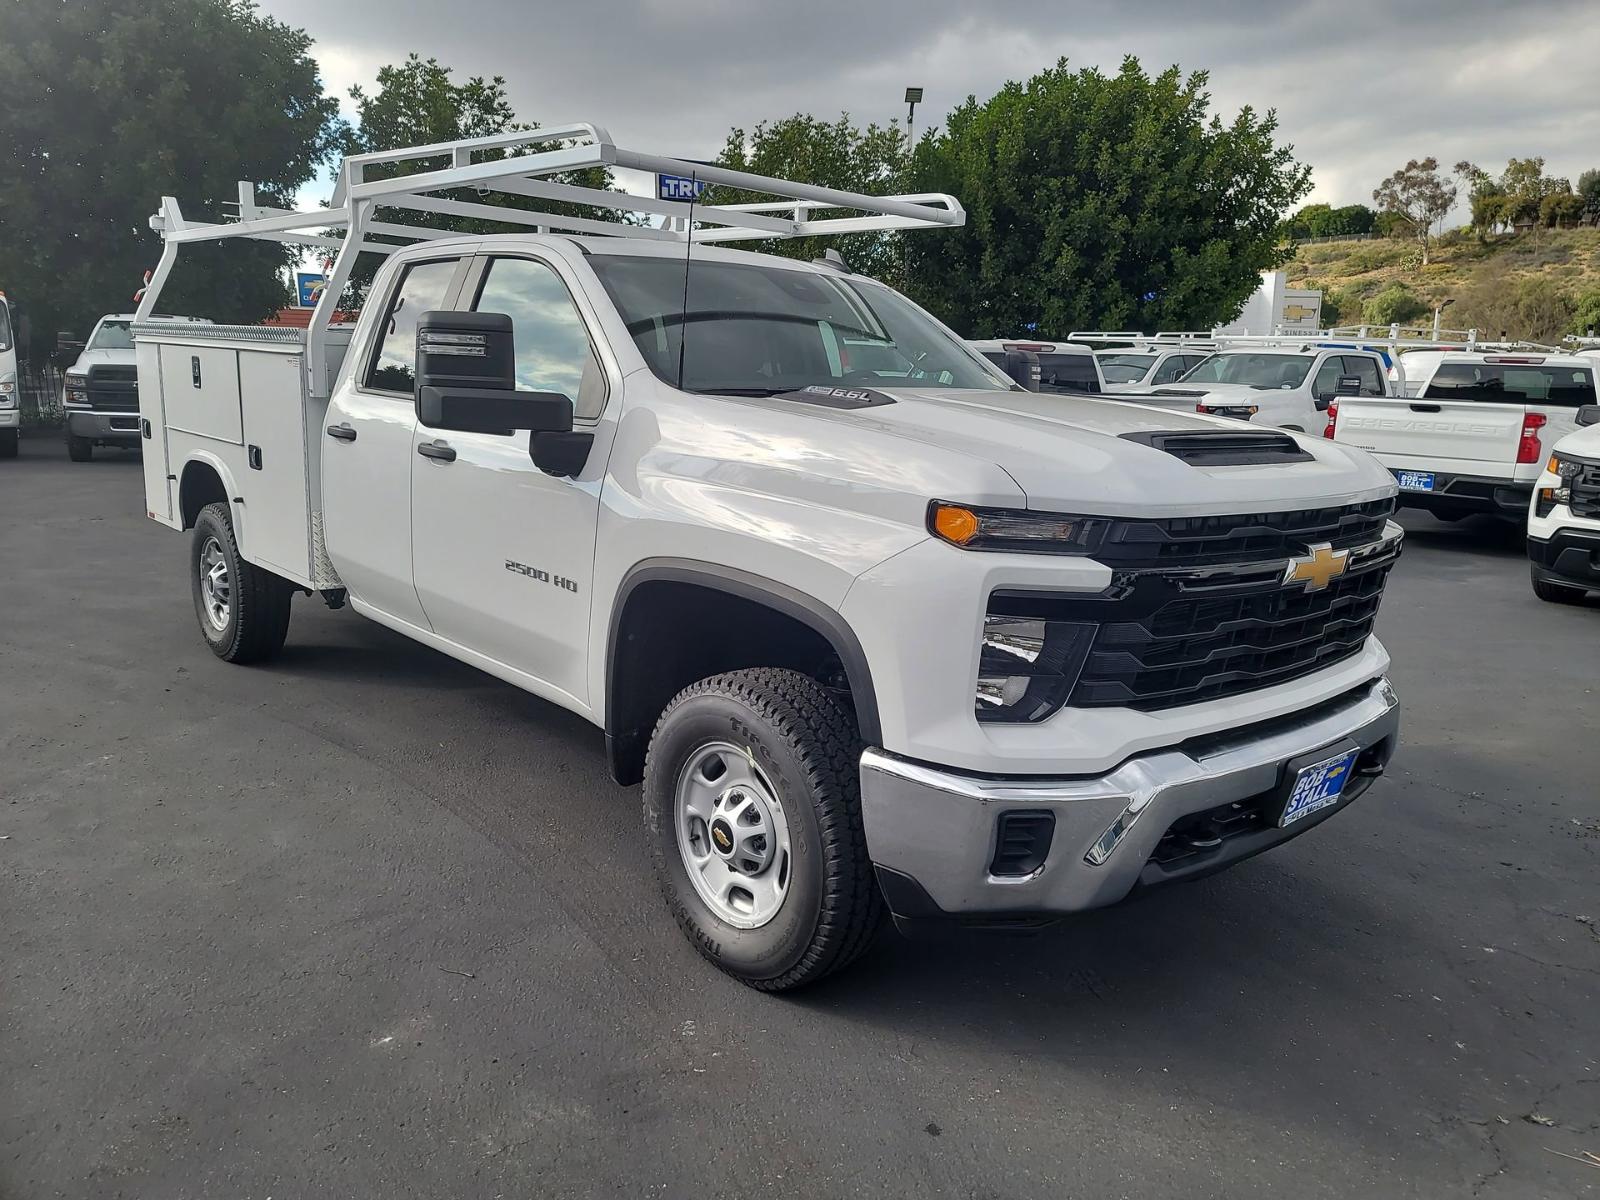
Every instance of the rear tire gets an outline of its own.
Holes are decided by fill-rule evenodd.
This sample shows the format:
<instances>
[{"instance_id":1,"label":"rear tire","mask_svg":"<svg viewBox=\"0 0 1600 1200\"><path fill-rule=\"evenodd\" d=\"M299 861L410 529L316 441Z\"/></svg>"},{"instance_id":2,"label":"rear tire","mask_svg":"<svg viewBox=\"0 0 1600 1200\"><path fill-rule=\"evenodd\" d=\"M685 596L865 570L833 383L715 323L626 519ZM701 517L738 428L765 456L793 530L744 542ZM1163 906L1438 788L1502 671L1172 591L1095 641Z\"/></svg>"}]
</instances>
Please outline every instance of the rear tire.
<instances>
[{"instance_id":1,"label":"rear tire","mask_svg":"<svg viewBox=\"0 0 1600 1200\"><path fill-rule=\"evenodd\" d=\"M88 439L80 437L68 436L67 441L67 448L69 459L73 462L87 462L92 460L93 454L93 443Z\"/></svg>"},{"instance_id":2,"label":"rear tire","mask_svg":"<svg viewBox=\"0 0 1600 1200\"><path fill-rule=\"evenodd\" d=\"M1548 602L1566 605L1580 605L1585 602L1586 592L1584 588L1556 583L1543 579L1535 575L1531 579L1533 591L1539 599Z\"/></svg>"},{"instance_id":3,"label":"rear tire","mask_svg":"<svg viewBox=\"0 0 1600 1200\"><path fill-rule=\"evenodd\" d=\"M17 457L19 444L19 432L15 429L0 430L0 459L12 459Z\"/></svg>"},{"instance_id":4,"label":"rear tire","mask_svg":"<svg viewBox=\"0 0 1600 1200\"><path fill-rule=\"evenodd\" d=\"M218 657L232 663L243 664L266 661L280 652L287 635L293 584L242 559L237 547L228 504L215 502L203 507L195 523L191 551L192 589L198 622L207 644Z\"/></svg>"},{"instance_id":5,"label":"rear tire","mask_svg":"<svg viewBox=\"0 0 1600 1200\"><path fill-rule=\"evenodd\" d=\"M861 813L858 763L862 745L853 719L818 682L796 671L765 668L730 672L695 683L669 702L651 737L642 792L644 819L655 871L670 910L698 951L721 970L754 988L775 993L811 984L853 962L868 946L883 922L884 908L867 851ZM698 806L715 814L709 825L695 814ZM740 858L746 845L765 863Z\"/></svg>"}]
</instances>

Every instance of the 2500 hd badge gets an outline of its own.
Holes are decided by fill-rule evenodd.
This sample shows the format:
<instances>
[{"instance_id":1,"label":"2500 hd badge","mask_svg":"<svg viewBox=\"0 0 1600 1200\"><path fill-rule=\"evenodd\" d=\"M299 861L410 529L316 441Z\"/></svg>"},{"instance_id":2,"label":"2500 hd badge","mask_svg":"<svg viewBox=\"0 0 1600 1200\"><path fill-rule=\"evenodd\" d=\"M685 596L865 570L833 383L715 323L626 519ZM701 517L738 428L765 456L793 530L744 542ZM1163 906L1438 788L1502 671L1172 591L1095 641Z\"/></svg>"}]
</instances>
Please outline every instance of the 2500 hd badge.
<instances>
[{"instance_id":1,"label":"2500 hd badge","mask_svg":"<svg viewBox=\"0 0 1600 1200\"><path fill-rule=\"evenodd\" d=\"M560 576L552 577L550 573L542 569L530 566L507 558L504 565L507 570L539 581L546 582L575 594L579 592L579 584L574 580Z\"/></svg>"}]
</instances>

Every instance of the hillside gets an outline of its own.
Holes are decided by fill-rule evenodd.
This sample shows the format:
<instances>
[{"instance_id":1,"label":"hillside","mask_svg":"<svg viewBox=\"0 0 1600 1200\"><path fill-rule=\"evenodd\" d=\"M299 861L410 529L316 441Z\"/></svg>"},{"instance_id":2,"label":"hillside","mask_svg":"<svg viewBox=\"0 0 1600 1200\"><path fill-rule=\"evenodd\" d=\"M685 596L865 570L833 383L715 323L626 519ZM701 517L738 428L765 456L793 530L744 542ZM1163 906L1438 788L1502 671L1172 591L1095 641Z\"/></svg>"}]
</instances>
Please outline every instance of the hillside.
<instances>
[{"instance_id":1,"label":"hillside","mask_svg":"<svg viewBox=\"0 0 1600 1200\"><path fill-rule=\"evenodd\" d=\"M1422 268L1416 242L1383 240L1347 241L1300 245L1287 268L1292 286L1324 289L1326 307L1337 308L1337 323L1431 320L1433 304L1452 299L1441 320L1445 328L1478 328L1492 334L1552 343L1566 332L1581 332L1600 321L1600 229L1583 228L1502 235L1485 244L1467 230L1453 231L1435 242L1428 266Z\"/></svg>"}]
</instances>

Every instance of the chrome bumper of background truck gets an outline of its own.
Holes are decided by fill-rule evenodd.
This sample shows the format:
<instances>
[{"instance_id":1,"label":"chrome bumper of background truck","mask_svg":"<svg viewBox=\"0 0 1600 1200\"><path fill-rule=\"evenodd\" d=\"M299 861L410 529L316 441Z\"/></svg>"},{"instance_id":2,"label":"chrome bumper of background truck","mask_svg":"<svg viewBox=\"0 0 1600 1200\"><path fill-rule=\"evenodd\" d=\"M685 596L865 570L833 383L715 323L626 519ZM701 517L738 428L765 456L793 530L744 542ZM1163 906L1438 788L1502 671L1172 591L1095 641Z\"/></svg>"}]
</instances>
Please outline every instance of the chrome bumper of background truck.
<instances>
[{"instance_id":1,"label":"chrome bumper of background truck","mask_svg":"<svg viewBox=\"0 0 1600 1200\"><path fill-rule=\"evenodd\" d=\"M1315 708L1274 721L1130 759L1105 776L1089 778L980 777L957 773L869 749L861 759L862 808L868 848L891 908L899 918L956 918L979 924L1026 924L1027 920L1115 904L1137 889L1212 873L1297 835L1349 805L1381 774L1398 739L1398 700L1387 679L1378 679ZM1279 830L1275 822L1288 786L1289 765L1309 756L1324 757L1359 747L1356 771L1339 802ZM1195 819L1196 833L1175 831L1157 862L1152 857L1175 821L1219 809L1218 823L1240 828L1208 845L1211 816ZM1037 867L1015 852L1050 825L1048 850ZM997 874L994 868L1021 861L1027 874ZM1257 813L1253 823L1239 812ZM1173 846L1184 853L1172 862Z\"/></svg>"},{"instance_id":2,"label":"chrome bumper of background truck","mask_svg":"<svg viewBox=\"0 0 1600 1200\"><path fill-rule=\"evenodd\" d=\"M114 441L135 444L140 440L140 415L137 411L129 413L111 413L69 408L66 412L66 428L69 436L93 439L99 441Z\"/></svg>"}]
</instances>

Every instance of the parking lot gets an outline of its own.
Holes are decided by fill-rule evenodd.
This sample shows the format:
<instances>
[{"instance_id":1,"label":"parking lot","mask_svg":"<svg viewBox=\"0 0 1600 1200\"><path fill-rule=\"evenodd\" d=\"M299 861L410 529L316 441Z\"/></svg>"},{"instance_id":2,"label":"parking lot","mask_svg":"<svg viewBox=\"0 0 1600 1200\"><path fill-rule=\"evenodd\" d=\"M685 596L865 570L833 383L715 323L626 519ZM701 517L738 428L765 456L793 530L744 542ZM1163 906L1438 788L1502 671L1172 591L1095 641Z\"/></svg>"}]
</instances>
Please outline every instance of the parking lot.
<instances>
[{"instance_id":1,"label":"parking lot","mask_svg":"<svg viewBox=\"0 0 1600 1200\"><path fill-rule=\"evenodd\" d=\"M791 999L760 995L712 971L670 924L646 865L635 790L608 780L600 733L571 715L350 614L298 600L285 656L261 670L219 663L196 634L183 540L143 519L137 459L113 451L73 466L58 441L33 438L0 471L0 989L0 1196L298 1197L653 1195L1192 1196L1587 1196L1600 1194L1600 1170L1562 1156L1600 1150L1600 807L1596 806L1600 609L1542 605L1530 593L1517 530L1415 517L1379 623L1405 707L1401 749L1389 777L1338 819L1237 870L1029 938L916 944L889 936L856 968Z\"/></svg>"}]
</instances>

